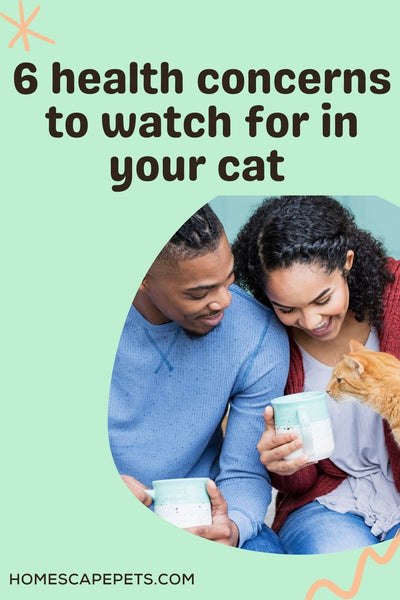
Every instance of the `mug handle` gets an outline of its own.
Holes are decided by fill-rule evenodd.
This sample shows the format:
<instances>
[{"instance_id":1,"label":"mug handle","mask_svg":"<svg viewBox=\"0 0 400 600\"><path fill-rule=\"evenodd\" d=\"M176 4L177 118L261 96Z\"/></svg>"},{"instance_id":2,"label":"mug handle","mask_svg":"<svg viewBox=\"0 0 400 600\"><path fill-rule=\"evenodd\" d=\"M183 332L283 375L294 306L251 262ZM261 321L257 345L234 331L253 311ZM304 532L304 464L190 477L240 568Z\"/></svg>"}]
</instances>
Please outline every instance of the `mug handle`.
<instances>
[{"instance_id":1,"label":"mug handle","mask_svg":"<svg viewBox=\"0 0 400 600\"><path fill-rule=\"evenodd\" d=\"M314 454L313 436L311 430L311 422L307 413L307 412L300 408L296 410L302 434L304 446L303 446L305 454L310 455Z\"/></svg>"},{"instance_id":2,"label":"mug handle","mask_svg":"<svg viewBox=\"0 0 400 600\"><path fill-rule=\"evenodd\" d=\"M144 489L144 490L153 500L154 502L155 496L155 490L153 489Z\"/></svg>"}]
</instances>

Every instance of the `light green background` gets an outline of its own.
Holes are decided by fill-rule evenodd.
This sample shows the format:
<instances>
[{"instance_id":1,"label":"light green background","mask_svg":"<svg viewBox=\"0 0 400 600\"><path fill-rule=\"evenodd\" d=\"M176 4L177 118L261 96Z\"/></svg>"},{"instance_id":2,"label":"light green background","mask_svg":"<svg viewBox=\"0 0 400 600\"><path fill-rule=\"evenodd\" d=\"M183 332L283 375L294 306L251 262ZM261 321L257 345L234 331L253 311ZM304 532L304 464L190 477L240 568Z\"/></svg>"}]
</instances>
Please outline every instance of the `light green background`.
<instances>
[{"instance_id":1,"label":"light green background","mask_svg":"<svg viewBox=\"0 0 400 600\"><path fill-rule=\"evenodd\" d=\"M4 548L0 581L2 598L72 598L79 597L208 598L254 596L303 599L314 580L327 577L346 589L350 588L360 550L333 556L291 557L256 554L227 548L199 539L166 524L137 503L118 476L108 448L106 415L109 383L117 343L134 291L158 250L183 221L201 205L215 197L229 198L235 210L235 197L297 193L378 196L399 205L398 187L399 81L397 1L323 3L318 0L277 2L264 1L152 1L116 0L112 3L44 0L31 28L56 40L54 46L30 37L31 51L26 53L20 39L12 50L6 47L17 29L0 19L1 150L2 362L2 544ZM196 92L195 75L206 66L222 71L229 68L314 69L337 68L389 69L393 89L386 95L363 94L269 95L203 96ZM160 63L165 60L185 73L185 94L118 96L50 93L51 65L55 60L72 69L96 68L101 74L110 67L126 68L130 61ZM100 130L101 112L161 112L171 104L182 112L205 111L210 104L230 113L235 126L230 138L107 139ZM207 155L207 162L197 182L135 183L128 192L112 193L108 162L111 156L145 156ZM74 572L195 573L195 586L144 586L8 587L8 574L31 572ZM284 156L285 182L225 183L218 178L216 164L223 155L266 155L275 148ZM248 139L242 120L252 104L264 104L267 111L310 112L311 121L300 138L268 139L266 135ZM353 110L358 116L358 138L324 139L319 132L320 105L326 99L339 111ZM385 567L369 561L357 599L368 600L397 589L399 554ZM44 113L54 104L61 113L84 112L89 118L89 132L83 139L49 137ZM38 91L29 97L18 94L13 87L14 67L27 60L37 65ZM2 0L0 10L19 21L17 0ZM317 600L329 600L334 594L324 589L315 596ZM25 0L26 16L34 10L36 2Z\"/></svg>"}]
</instances>

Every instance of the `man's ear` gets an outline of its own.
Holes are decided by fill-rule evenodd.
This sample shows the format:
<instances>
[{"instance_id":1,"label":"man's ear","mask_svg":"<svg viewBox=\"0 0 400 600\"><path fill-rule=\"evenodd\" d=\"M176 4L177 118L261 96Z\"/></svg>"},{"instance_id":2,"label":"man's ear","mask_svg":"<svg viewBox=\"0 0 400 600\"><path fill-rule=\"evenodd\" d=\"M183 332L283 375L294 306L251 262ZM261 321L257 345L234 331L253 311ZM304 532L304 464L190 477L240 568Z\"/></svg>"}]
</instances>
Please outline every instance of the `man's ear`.
<instances>
[{"instance_id":1,"label":"man's ear","mask_svg":"<svg viewBox=\"0 0 400 600\"><path fill-rule=\"evenodd\" d=\"M138 291L142 291L146 290L148 283L148 274L146 274L141 283L139 286Z\"/></svg>"}]
</instances>

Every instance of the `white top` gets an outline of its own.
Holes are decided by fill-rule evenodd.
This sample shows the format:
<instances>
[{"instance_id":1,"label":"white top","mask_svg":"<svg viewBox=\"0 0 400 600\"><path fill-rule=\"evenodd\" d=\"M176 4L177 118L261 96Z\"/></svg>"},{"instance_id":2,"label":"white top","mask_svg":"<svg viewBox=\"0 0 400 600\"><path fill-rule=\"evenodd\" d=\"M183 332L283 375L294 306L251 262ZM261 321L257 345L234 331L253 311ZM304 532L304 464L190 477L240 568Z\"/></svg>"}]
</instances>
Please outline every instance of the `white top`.
<instances>
[{"instance_id":1,"label":"white top","mask_svg":"<svg viewBox=\"0 0 400 600\"><path fill-rule=\"evenodd\" d=\"M335 443L335 449L329 460L349 475L335 490L316 499L328 508L341 513L347 512L362 516L374 535L382 541L389 530L400 521L400 495L395 486L386 448L382 418L370 409L355 402L337 403L327 395L328 409L331 417ZM304 391L316 391L325 390L334 368L322 364L301 348L305 375ZM379 351L379 342L377 332L372 329L366 344L369 349Z\"/></svg>"}]
</instances>

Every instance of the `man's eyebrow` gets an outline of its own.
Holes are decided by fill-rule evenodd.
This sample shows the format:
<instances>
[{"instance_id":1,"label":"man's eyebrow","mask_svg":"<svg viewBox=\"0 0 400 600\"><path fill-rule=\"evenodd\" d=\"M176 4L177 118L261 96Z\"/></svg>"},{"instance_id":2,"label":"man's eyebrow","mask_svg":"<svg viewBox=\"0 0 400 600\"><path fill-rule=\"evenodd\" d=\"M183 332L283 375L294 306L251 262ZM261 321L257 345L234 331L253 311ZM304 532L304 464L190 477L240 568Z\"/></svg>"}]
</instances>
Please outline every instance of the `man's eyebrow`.
<instances>
[{"instance_id":1,"label":"man's eyebrow","mask_svg":"<svg viewBox=\"0 0 400 600\"><path fill-rule=\"evenodd\" d=\"M216 287L216 284L212 284L208 285L201 285L190 288L186 288L188 289L186 291L190 292L193 291L208 290L212 289ZM234 268L233 268L227 277L226 280L230 278L234 273Z\"/></svg>"},{"instance_id":2,"label":"man's eyebrow","mask_svg":"<svg viewBox=\"0 0 400 600\"><path fill-rule=\"evenodd\" d=\"M215 287L215 284L210 284L212 285L201 285L194 287L185 289L188 291L205 290L211 289Z\"/></svg>"},{"instance_id":3,"label":"man's eyebrow","mask_svg":"<svg viewBox=\"0 0 400 600\"><path fill-rule=\"evenodd\" d=\"M310 304L317 302L318 300L327 294L330 290L330 288L326 288L328 289L323 290L320 294L309 303ZM272 300L270 300L272 304L285 309L294 308L279 303Z\"/></svg>"}]
</instances>

